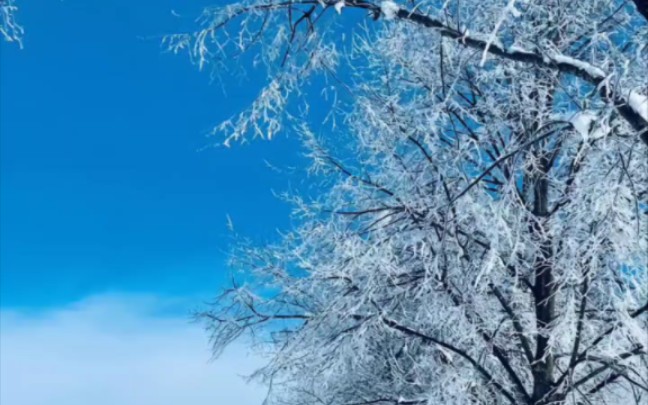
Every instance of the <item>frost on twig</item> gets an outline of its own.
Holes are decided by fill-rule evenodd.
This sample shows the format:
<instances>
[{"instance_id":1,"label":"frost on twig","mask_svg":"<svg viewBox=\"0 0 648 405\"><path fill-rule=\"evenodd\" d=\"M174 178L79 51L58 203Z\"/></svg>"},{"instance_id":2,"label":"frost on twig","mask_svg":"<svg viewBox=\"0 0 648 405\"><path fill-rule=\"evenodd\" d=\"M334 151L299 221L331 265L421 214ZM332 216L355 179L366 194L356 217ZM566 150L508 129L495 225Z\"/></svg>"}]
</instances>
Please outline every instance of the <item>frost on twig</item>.
<instances>
[{"instance_id":1,"label":"frost on twig","mask_svg":"<svg viewBox=\"0 0 648 405\"><path fill-rule=\"evenodd\" d=\"M520 16L520 12L516 9L516 0L509 0L507 6L502 10L501 15L495 26L495 27L489 36L483 51L480 66L484 66L487 57L491 46L495 41L500 42L497 38L498 32L504 21L509 15L515 18Z\"/></svg>"},{"instance_id":2,"label":"frost on twig","mask_svg":"<svg viewBox=\"0 0 648 405\"><path fill-rule=\"evenodd\" d=\"M15 17L18 10L14 0L0 0L0 34L7 42L16 42L22 48L22 42L23 28L17 21Z\"/></svg>"},{"instance_id":3,"label":"frost on twig","mask_svg":"<svg viewBox=\"0 0 648 405\"><path fill-rule=\"evenodd\" d=\"M320 4L316 2L276 2L263 0L244 2L217 8L207 8L199 20L200 28L196 32L170 35L164 38L163 44L174 53L187 52L194 63L201 69L210 69L213 75L220 77L231 69L241 69L253 54L252 66L258 72L266 69L267 83L258 96L245 111L215 127L213 132L224 137L225 146L229 146L232 141L245 141L247 136L270 139L284 129L285 118L291 117L287 109L290 97L301 93L301 89L313 75L326 71L334 71L338 62L338 54L335 44L326 32L315 30L315 24L325 18L325 14L331 9L341 12L344 2Z\"/></svg>"}]
</instances>

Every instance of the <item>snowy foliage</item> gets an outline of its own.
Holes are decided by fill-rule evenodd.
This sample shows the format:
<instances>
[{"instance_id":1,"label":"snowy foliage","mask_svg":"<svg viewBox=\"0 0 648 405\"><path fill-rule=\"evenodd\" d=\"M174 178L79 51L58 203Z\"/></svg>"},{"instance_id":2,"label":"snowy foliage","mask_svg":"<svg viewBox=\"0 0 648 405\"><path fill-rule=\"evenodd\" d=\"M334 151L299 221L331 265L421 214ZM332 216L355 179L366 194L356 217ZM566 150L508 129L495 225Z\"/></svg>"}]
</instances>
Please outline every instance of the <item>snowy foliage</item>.
<instances>
[{"instance_id":1,"label":"snowy foliage","mask_svg":"<svg viewBox=\"0 0 648 405\"><path fill-rule=\"evenodd\" d=\"M0 34L7 42L16 42L22 47L22 40L23 28L16 22L15 15L18 9L14 0L0 0Z\"/></svg>"},{"instance_id":2,"label":"snowy foliage","mask_svg":"<svg viewBox=\"0 0 648 405\"><path fill-rule=\"evenodd\" d=\"M342 124L321 137L302 122L293 128L302 138L316 173L326 175L328 187L321 197L311 202L295 197L296 227L277 244L261 247L243 245L233 254L233 265L246 273L249 281L226 290L204 314L216 351L248 333L269 353L269 363L254 375L269 384L268 404L376 405L497 404L645 404L648 399L648 237L648 141L645 105L648 52L645 39L648 25L631 3L612 0L424 1L409 9L404 5L345 0L344 15L361 8L379 22L355 34L350 49L338 50L328 18L340 18L338 1L275 2L259 0L207 12L211 16L202 31L169 39L171 47L188 50L201 66L210 63L223 67L228 55L257 45L259 57L268 64L269 85L246 113L220 127L230 142L250 135L269 137L284 129L289 97L297 96L309 76L322 73L343 93L332 112Z\"/></svg>"}]
</instances>

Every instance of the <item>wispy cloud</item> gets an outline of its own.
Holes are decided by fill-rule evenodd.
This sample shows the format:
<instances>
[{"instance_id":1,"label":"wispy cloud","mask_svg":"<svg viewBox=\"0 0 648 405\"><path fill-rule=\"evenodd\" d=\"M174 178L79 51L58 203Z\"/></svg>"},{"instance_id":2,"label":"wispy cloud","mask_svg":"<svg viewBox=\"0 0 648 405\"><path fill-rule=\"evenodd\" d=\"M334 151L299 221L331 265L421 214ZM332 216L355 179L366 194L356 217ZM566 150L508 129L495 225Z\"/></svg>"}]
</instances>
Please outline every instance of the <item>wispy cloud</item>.
<instances>
[{"instance_id":1,"label":"wispy cloud","mask_svg":"<svg viewBox=\"0 0 648 405\"><path fill-rule=\"evenodd\" d=\"M67 307L33 312L6 310L0 311L0 403L8 405L49 405L54 404L77 405L175 405L179 404L206 405L234 404L241 405L257 405L262 402L264 391L260 386L247 383L239 376L250 373L261 363L258 358L248 356L242 347L234 347L224 353L220 360L209 363L210 356L205 335L200 326L189 322L186 316L173 314L174 302L153 297L105 295L91 298Z\"/></svg>"}]
</instances>

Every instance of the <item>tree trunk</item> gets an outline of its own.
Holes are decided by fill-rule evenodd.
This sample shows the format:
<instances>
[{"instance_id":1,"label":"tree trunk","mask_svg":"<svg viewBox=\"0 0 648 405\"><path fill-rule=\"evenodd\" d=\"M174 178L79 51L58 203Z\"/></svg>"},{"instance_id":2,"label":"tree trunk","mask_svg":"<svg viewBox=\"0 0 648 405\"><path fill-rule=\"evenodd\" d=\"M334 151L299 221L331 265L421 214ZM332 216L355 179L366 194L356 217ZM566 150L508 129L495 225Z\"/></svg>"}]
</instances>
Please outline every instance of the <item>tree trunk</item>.
<instances>
[{"instance_id":1,"label":"tree trunk","mask_svg":"<svg viewBox=\"0 0 648 405\"><path fill-rule=\"evenodd\" d=\"M548 210L548 198L549 186L546 175L550 169L548 159L545 154L541 159L542 170L534 185L534 215L536 221L533 225L534 231L538 238L543 238L539 255L536 259L534 266L535 279L533 292L534 296L537 334L535 359L532 369L534 380L532 399L534 405L546 404L551 401L553 386L554 358L548 345L548 328L554 316L555 306L554 282L553 278L552 259L553 251L551 238L547 236L544 228Z\"/></svg>"}]
</instances>

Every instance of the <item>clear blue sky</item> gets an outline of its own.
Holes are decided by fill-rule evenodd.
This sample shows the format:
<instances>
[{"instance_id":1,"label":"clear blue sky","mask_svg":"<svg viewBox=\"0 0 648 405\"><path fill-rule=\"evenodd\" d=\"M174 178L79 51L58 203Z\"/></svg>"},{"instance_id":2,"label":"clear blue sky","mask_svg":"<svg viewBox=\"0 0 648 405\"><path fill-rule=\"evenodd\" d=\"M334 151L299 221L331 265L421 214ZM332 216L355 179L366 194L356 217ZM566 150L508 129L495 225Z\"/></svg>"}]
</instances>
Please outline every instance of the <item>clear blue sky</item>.
<instances>
[{"instance_id":1,"label":"clear blue sky","mask_svg":"<svg viewBox=\"0 0 648 405\"><path fill-rule=\"evenodd\" d=\"M0 98L1 172L0 193L1 307L43 307L59 305L108 291L157 293L178 296L203 296L216 291L226 272L223 261L229 238L225 225L228 213L240 233L262 239L274 237L276 227L287 227L289 206L273 197L272 190L282 191L300 180L297 175L279 174L267 168L264 159L279 165L298 165L301 161L296 142L284 136L270 142L261 141L231 148L198 149L213 142L204 136L213 125L235 113L252 100L262 82L256 77L233 84L225 97L219 86L189 63L188 58L162 52L159 42L161 34L177 32L190 26L201 7L214 1L142 0L89 1L85 0L31 0L22 2L18 18L26 30L24 49L2 42L1 47ZM173 16L172 9L183 17Z\"/></svg>"}]
</instances>

